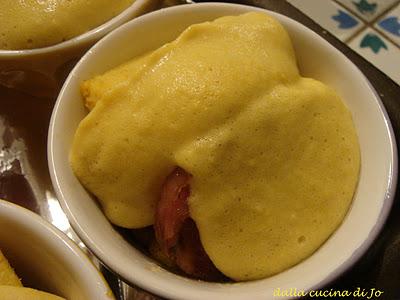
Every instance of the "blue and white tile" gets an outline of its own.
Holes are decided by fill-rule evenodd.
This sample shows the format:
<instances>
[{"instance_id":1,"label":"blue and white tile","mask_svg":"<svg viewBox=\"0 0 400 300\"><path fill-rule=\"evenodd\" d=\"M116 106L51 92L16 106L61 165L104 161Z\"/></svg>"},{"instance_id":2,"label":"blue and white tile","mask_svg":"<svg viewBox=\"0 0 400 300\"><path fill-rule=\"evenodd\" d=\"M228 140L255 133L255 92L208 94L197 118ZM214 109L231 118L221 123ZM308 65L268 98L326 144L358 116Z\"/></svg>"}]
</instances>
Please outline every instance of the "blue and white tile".
<instances>
[{"instance_id":1,"label":"blue and white tile","mask_svg":"<svg viewBox=\"0 0 400 300\"><path fill-rule=\"evenodd\" d=\"M400 49L375 30L371 28L367 28L355 37L349 44L350 47L362 56L368 61L374 65L400 85Z\"/></svg>"},{"instance_id":2,"label":"blue and white tile","mask_svg":"<svg viewBox=\"0 0 400 300\"><path fill-rule=\"evenodd\" d=\"M399 0L335 0L340 3L346 7L353 12L362 19L368 22L371 22L377 18L388 9L395 4ZM319 1L322 2L328 2L326 1Z\"/></svg>"},{"instance_id":3,"label":"blue and white tile","mask_svg":"<svg viewBox=\"0 0 400 300\"><path fill-rule=\"evenodd\" d=\"M384 16L377 21L374 26L377 29L386 35L386 36L400 47L400 3L399 5L390 11Z\"/></svg>"},{"instance_id":4,"label":"blue and white tile","mask_svg":"<svg viewBox=\"0 0 400 300\"><path fill-rule=\"evenodd\" d=\"M365 25L360 19L338 4L332 1L324 0L289 0L287 1L296 7L316 22L320 24L323 28L330 32L344 42Z\"/></svg>"}]
</instances>

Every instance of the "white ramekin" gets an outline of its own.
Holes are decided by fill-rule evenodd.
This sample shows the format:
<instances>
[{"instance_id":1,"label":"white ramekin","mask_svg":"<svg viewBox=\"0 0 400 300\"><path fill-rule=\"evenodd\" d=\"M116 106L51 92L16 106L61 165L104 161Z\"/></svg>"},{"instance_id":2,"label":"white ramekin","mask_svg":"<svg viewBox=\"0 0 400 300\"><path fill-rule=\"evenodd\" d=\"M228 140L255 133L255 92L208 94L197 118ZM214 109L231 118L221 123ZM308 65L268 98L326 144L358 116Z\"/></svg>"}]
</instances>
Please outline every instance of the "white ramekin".
<instances>
[{"instance_id":1,"label":"white ramekin","mask_svg":"<svg viewBox=\"0 0 400 300\"><path fill-rule=\"evenodd\" d=\"M60 93L52 115L48 141L49 166L53 184L61 204L73 227L80 237L102 262L128 282L167 298L182 299L272 299L275 288L286 289L294 288L307 291L321 287L334 279L355 263L373 242L382 228L392 204L397 180L397 150L392 128L386 112L378 96L366 78L354 64L325 40L301 24L283 15L257 8L233 4L213 3L204 3L170 8L151 13L131 21L113 32L94 46L80 61L72 71ZM273 15L284 25L292 39L303 76L316 78L335 88L352 112L361 148L362 164L359 183L351 208L342 224L323 246L311 256L297 265L277 275L257 281L228 284L202 282L182 277L167 271L129 244L113 227L105 217L96 202L81 185L70 168L68 155L73 137L78 124L86 114L79 88L81 82L105 71L149 50L154 49L171 40L191 24L214 19L221 16L241 14L250 11L259 11ZM284 296L278 299L288 299Z\"/></svg>"},{"instance_id":2,"label":"white ramekin","mask_svg":"<svg viewBox=\"0 0 400 300\"><path fill-rule=\"evenodd\" d=\"M37 56L43 56L52 53L62 52L78 48L92 44L100 39L108 33L135 17L149 10L154 4L161 2L158 0L135 0L131 5L116 16L106 22L95 28L82 34L60 43L42 48L19 50L4 50L0 49L0 59L4 59L23 58Z\"/></svg>"},{"instance_id":3,"label":"white ramekin","mask_svg":"<svg viewBox=\"0 0 400 300\"><path fill-rule=\"evenodd\" d=\"M58 89L65 76L76 62L87 50L91 46L100 39L110 32L133 18L151 10L159 4L161 0L135 0L132 4L118 15L99 26L87 32L60 43L46 47L34 49L16 50L4 50L0 49L0 84L22 91L37 97L37 93L27 87L35 86L37 90L45 90L52 95L53 91Z\"/></svg>"},{"instance_id":4,"label":"white ramekin","mask_svg":"<svg viewBox=\"0 0 400 300\"><path fill-rule=\"evenodd\" d=\"M114 298L111 291L103 277L85 254L69 238L38 215L26 209L0 199L0 248L25 285L31 287L56 294L70 300L86 300L90 299L103 300L113 300Z\"/></svg>"}]
</instances>

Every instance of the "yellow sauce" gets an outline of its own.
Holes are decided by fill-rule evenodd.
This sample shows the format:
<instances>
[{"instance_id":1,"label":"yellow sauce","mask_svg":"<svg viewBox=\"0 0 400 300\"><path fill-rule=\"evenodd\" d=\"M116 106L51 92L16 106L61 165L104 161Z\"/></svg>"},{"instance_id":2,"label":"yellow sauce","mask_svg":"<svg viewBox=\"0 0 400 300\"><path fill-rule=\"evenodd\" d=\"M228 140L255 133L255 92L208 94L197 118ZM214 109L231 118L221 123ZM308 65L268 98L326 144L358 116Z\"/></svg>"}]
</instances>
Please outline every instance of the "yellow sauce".
<instances>
[{"instance_id":1,"label":"yellow sauce","mask_svg":"<svg viewBox=\"0 0 400 300\"><path fill-rule=\"evenodd\" d=\"M104 23L120 13L131 4L135 0L25 0L0 0L0 49L9 49L13 50L37 48L53 45L72 38L90 30Z\"/></svg>"},{"instance_id":2,"label":"yellow sauce","mask_svg":"<svg viewBox=\"0 0 400 300\"><path fill-rule=\"evenodd\" d=\"M25 299L34 300L67 300L58 296L37 290L29 288L23 287L19 287L3 285L0 285L0 299L5 300L21 300Z\"/></svg>"},{"instance_id":3,"label":"yellow sauce","mask_svg":"<svg viewBox=\"0 0 400 300\"><path fill-rule=\"evenodd\" d=\"M241 16L220 18L215 21L194 25L185 30L177 40L84 83L82 89L86 104L92 111L80 124L73 143L70 158L73 170L84 186L98 198L106 215L113 224L129 228L138 228L153 224L154 207L159 199L162 182L175 166L180 166L193 175L189 205L191 215L198 227L204 248L217 268L227 276L236 280L247 280L263 278L284 270L306 258L319 248L341 223L350 205L358 179L360 161L359 146L351 115L337 94L321 82L300 76L291 42L284 28L274 18L262 13L249 13Z\"/></svg>"},{"instance_id":4,"label":"yellow sauce","mask_svg":"<svg viewBox=\"0 0 400 300\"><path fill-rule=\"evenodd\" d=\"M22 284L19 279L10 265L8 261L0 250L0 285L22 286Z\"/></svg>"}]
</instances>

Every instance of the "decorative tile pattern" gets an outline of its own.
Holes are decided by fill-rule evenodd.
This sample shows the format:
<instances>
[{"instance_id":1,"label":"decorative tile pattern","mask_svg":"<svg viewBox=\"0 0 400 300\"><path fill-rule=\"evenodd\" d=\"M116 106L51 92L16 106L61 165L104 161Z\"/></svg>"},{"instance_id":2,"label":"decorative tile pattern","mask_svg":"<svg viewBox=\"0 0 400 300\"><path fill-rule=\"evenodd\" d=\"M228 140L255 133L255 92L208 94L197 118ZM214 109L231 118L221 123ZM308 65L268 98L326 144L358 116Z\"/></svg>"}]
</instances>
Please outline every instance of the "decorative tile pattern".
<instances>
[{"instance_id":1,"label":"decorative tile pattern","mask_svg":"<svg viewBox=\"0 0 400 300\"><path fill-rule=\"evenodd\" d=\"M384 16L379 19L374 26L374 27L380 31L396 44L400 47L400 3L399 5L390 11Z\"/></svg>"},{"instance_id":2,"label":"decorative tile pattern","mask_svg":"<svg viewBox=\"0 0 400 300\"><path fill-rule=\"evenodd\" d=\"M378 35L380 34L370 33L366 33L362 38L359 44L360 49L361 48L368 48L372 50L375 54L379 53L382 49L388 50L387 43Z\"/></svg>"},{"instance_id":3,"label":"decorative tile pattern","mask_svg":"<svg viewBox=\"0 0 400 300\"><path fill-rule=\"evenodd\" d=\"M400 85L400 0L291 0L287 1L296 7L354 50L394 80Z\"/></svg>"},{"instance_id":4,"label":"decorative tile pattern","mask_svg":"<svg viewBox=\"0 0 400 300\"><path fill-rule=\"evenodd\" d=\"M400 83L400 49L382 36L375 30L370 28L366 28L349 43L349 46L367 60L386 73L390 77L398 83Z\"/></svg>"},{"instance_id":5,"label":"decorative tile pattern","mask_svg":"<svg viewBox=\"0 0 400 300\"><path fill-rule=\"evenodd\" d=\"M387 10L397 2L396 0L335 0L340 3L358 16L365 21L370 22L375 19Z\"/></svg>"},{"instance_id":6,"label":"decorative tile pattern","mask_svg":"<svg viewBox=\"0 0 400 300\"><path fill-rule=\"evenodd\" d=\"M320 1L312 0L289 0L289 2L301 10L307 15L311 16L316 22L339 38L340 40L344 41L354 34L356 32L362 28L363 24L360 19L333 1L319 0Z\"/></svg>"}]
</instances>

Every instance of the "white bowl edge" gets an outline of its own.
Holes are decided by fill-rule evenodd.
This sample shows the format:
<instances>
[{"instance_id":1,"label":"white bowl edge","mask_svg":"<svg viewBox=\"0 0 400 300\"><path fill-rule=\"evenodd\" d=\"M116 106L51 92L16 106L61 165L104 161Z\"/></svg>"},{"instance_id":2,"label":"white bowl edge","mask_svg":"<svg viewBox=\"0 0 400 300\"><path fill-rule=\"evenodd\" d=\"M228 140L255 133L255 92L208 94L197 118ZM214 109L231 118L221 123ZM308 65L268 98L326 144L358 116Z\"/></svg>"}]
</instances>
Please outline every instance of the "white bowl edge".
<instances>
[{"instance_id":1,"label":"white bowl edge","mask_svg":"<svg viewBox=\"0 0 400 300\"><path fill-rule=\"evenodd\" d=\"M58 255L63 257L63 265L74 272L74 276L81 287L82 293L88 296L92 299L107 300L115 299L107 283L99 271L90 260L75 243L70 240L66 235L35 213L17 205L4 200L0 200L0 216L8 222L12 222L15 226L19 226L30 232L34 240L39 238L45 240L45 244L36 245L47 250L51 249L55 253L45 253L50 257L54 257L56 251ZM55 275L51 269L44 273ZM62 287L68 294L68 286ZM26 236L16 237L22 239ZM27 249L20 249L23 251L29 250ZM7 230L12 230L12 228L7 228Z\"/></svg>"}]
</instances>

